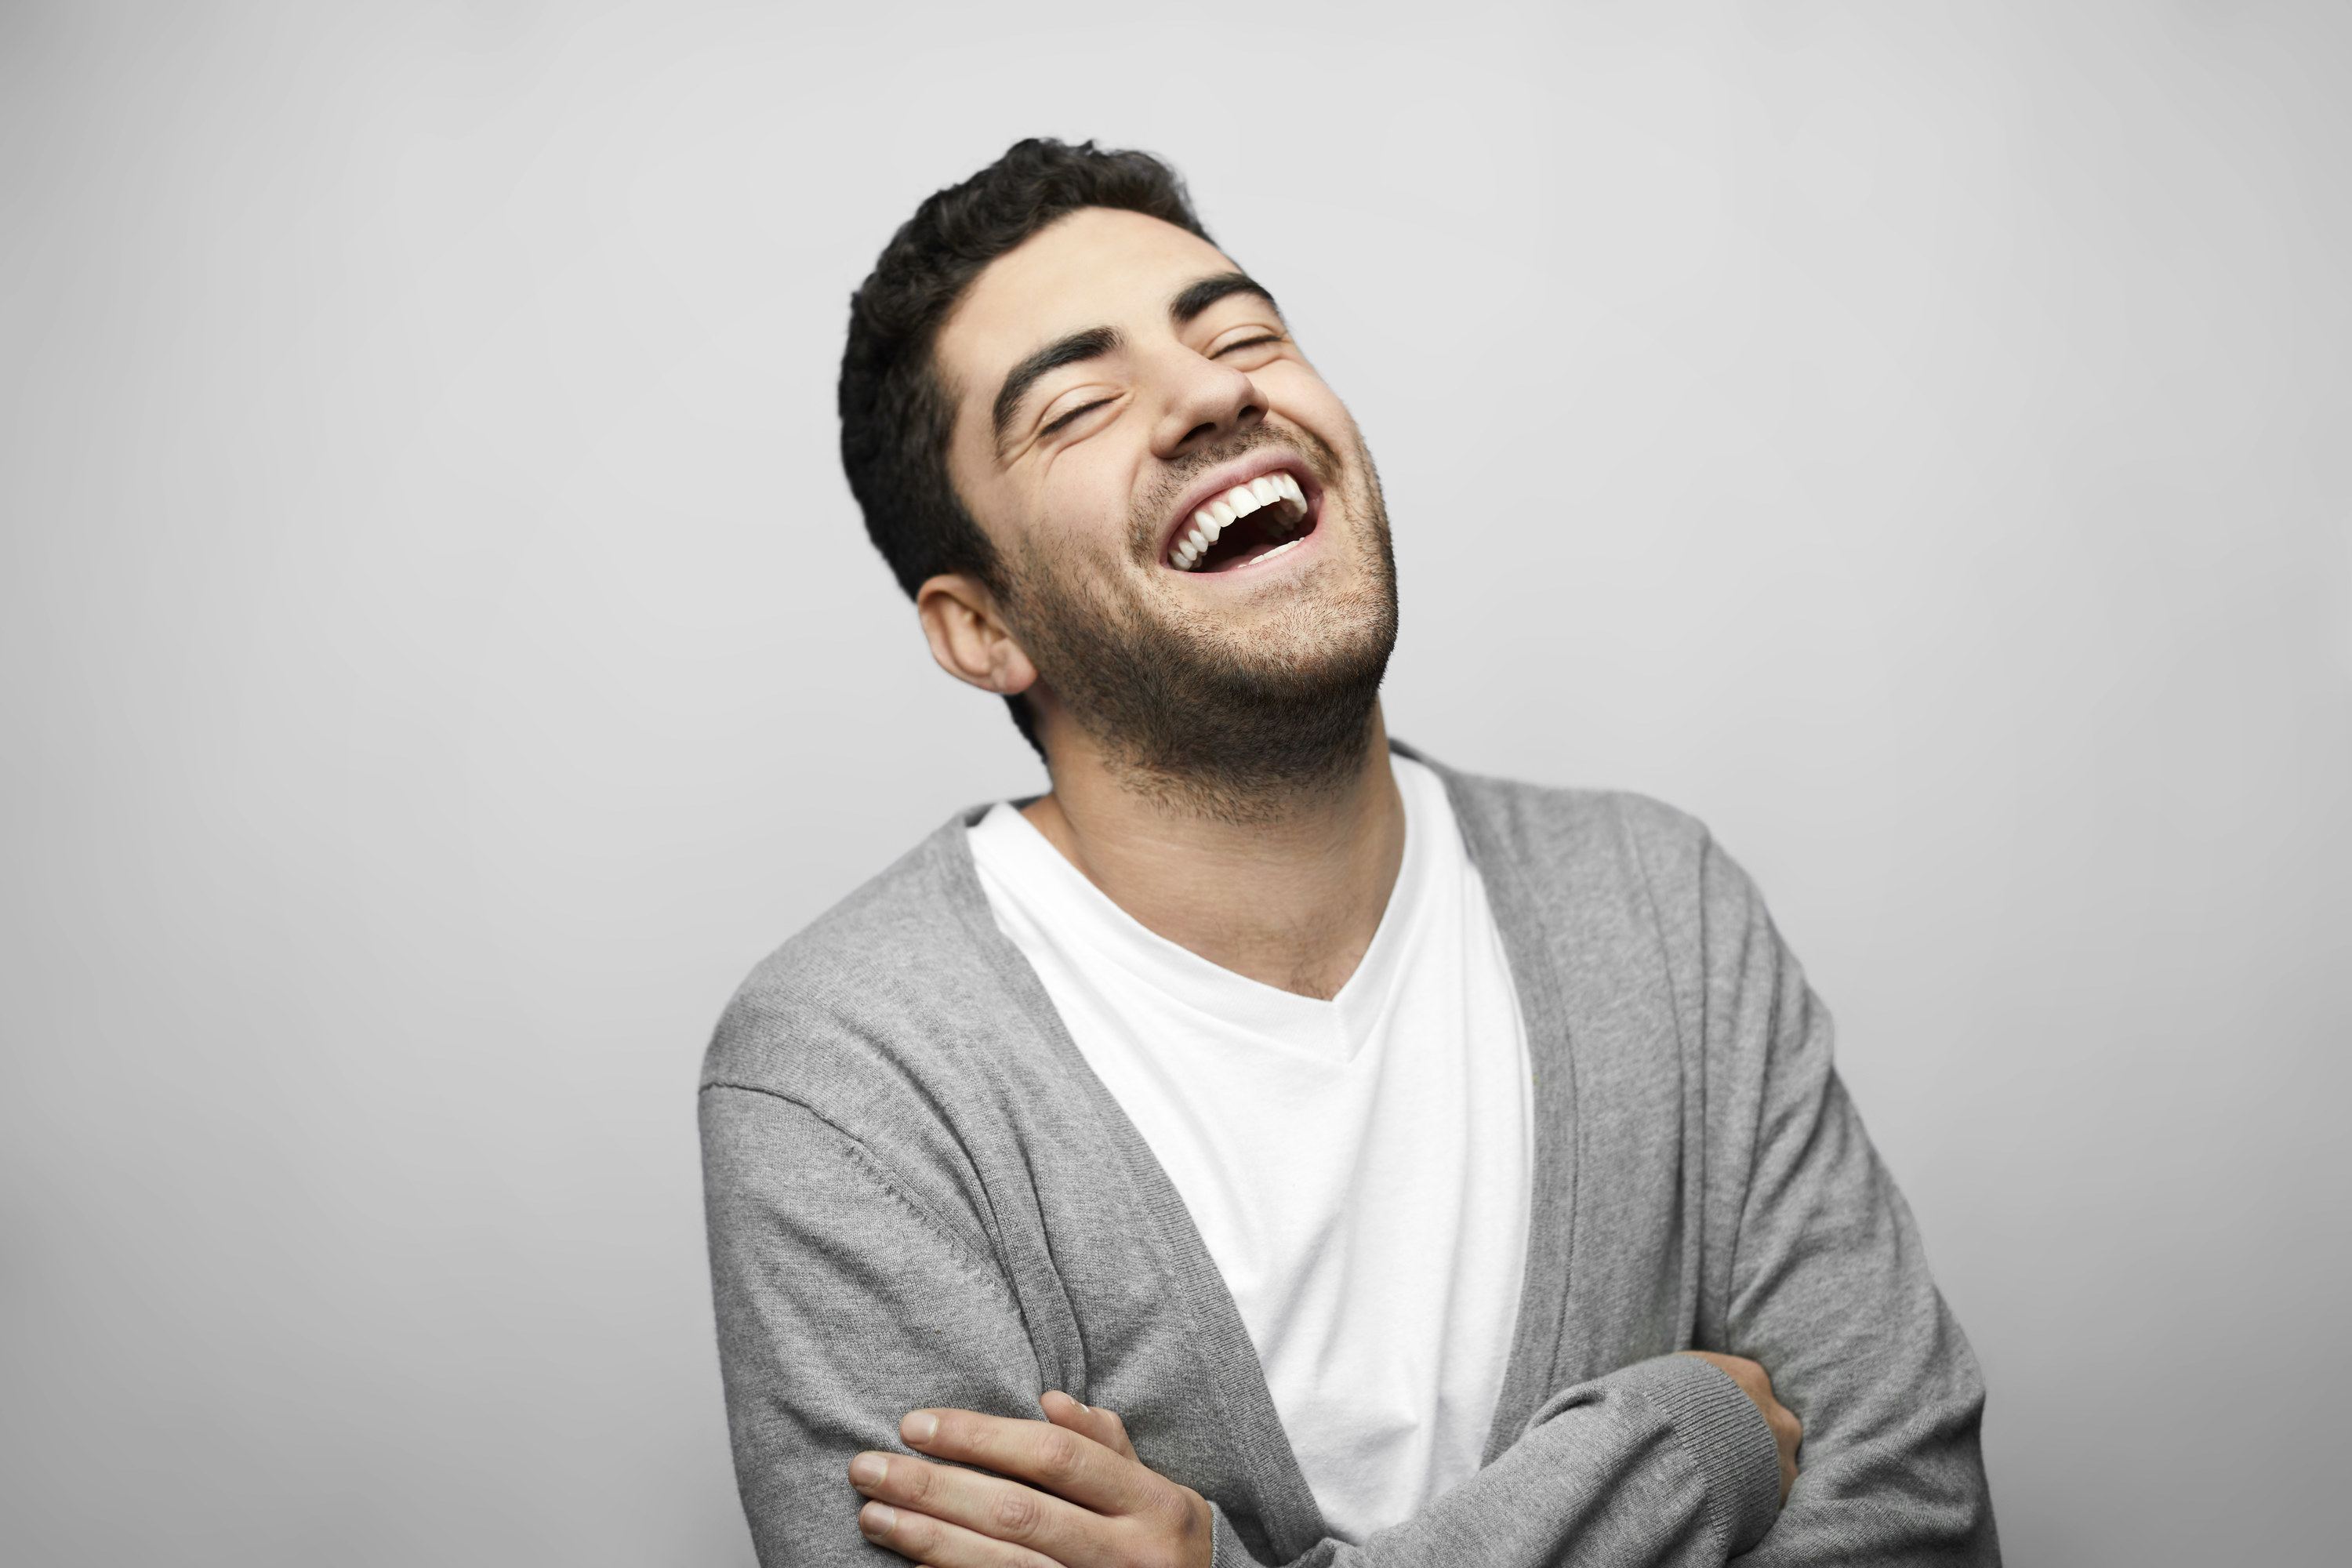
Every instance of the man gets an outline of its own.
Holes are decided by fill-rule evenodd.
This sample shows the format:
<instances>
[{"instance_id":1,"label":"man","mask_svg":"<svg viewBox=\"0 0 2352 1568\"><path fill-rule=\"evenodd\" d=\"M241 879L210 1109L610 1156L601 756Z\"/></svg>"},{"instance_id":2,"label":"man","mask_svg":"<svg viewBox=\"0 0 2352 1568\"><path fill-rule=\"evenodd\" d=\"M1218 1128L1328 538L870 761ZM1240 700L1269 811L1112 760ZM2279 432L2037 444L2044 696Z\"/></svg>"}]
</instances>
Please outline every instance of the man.
<instances>
[{"instance_id":1,"label":"man","mask_svg":"<svg viewBox=\"0 0 2352 1568\"><path fill-rule=\"evenodd\" d=\"M1208 241L1171 171L1146 156L1033 141L918 209L856 297L841 384L844 461L868 524L947 672L1005 699L1049 767L1050 794L961 816L761 965L723 1018L705 1067L702 1109L716 1301L740 1484L763 1562L1043 1565L1447 1564L1998 1562L1978 1442L1981 1382L1928 1277L1913 1225L1831 1068L1829 1024L1743 876L1689 818L1638 798L1539 789L1456 774L1387 740L1377 694L1397 622L1389 529L1371 461L1348 413L1293 341L1270 295Z\"/></svg>"}]
</instances>

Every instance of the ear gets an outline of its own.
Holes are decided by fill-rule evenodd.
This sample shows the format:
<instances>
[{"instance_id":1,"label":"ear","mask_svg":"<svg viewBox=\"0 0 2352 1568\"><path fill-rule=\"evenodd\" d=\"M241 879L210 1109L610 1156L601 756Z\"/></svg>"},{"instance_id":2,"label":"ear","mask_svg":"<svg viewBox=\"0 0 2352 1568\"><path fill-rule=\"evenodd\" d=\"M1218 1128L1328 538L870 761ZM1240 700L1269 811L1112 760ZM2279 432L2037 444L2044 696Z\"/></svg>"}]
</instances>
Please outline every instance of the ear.
<instances>
[{"instance_id":1,"label":"ear","mask_svg":"<svg viewBox=\"0 0 2352 1568\"><path fill-rule=\"evenodd\" d=\"M1003 620L994 595L976 579L961 572L932 576L919 587L916 599L917 611L936 661L950 674L984 690L1006 696L1021 693L1037 681L1038 671Z\"/></svg>"}]
</instances>

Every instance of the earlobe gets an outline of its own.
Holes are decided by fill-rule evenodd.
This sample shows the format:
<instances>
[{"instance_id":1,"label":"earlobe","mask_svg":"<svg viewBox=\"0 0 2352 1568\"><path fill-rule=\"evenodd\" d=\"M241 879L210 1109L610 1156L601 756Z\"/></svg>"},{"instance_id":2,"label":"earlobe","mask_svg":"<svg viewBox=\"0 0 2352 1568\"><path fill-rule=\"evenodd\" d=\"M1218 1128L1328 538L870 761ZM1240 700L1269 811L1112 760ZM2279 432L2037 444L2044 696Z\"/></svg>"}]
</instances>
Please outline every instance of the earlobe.
<instances>
[{"instance_id":1,"label":"earlobe","mask_svg":"<svg viewBox=\"0 0 2352 1568\"><path fill-rule=\"evenodd\" d=\"M999 644L996 679L989 689L1007 696L1020 695L1036 684L1039 678L1036 668L1024 649L1008 636Z\"/></svg>"},{"instance_id":2,"label":"earlobe","mask_svg":"<svg viewBox=\"0 0 2352 1568\"><path fill-rule=\"evenodd\" d=\"M984 690L1009 696L1025 690L1037 680L1036 668L1002 620L992 592L969 574L956 573L931 577L919 587L916 600L918 615L936 661L949 673Z\"/></svg>"}]
</instances>

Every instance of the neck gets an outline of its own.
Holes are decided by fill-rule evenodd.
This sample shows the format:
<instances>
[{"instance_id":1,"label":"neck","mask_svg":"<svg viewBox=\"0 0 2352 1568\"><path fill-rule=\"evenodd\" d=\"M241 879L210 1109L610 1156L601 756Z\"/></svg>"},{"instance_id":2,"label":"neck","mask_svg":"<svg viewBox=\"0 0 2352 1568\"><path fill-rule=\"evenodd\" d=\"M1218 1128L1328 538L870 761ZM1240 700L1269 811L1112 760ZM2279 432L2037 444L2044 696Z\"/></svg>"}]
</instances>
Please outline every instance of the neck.
<instances>
[{"instance_id":1,"label":"neck","mask_svg":"<svg viewBox=\"0 0 2352 1568\"><path fill-rule=\"evenodd\" d=\"M1300 994L1328 1000L1354 973L1379 926L1402 861L1404 810L1391 768L1384 722L1374 706L1362 758L1321 788L1286 797L1242 821L1192 811L1164 791L1138 790L1074 723L1051 723L1046 730L1054 789L1024 812L1057 850L1119 907L1150 931L1232 972Z\"/></svg>"}]
</instances>

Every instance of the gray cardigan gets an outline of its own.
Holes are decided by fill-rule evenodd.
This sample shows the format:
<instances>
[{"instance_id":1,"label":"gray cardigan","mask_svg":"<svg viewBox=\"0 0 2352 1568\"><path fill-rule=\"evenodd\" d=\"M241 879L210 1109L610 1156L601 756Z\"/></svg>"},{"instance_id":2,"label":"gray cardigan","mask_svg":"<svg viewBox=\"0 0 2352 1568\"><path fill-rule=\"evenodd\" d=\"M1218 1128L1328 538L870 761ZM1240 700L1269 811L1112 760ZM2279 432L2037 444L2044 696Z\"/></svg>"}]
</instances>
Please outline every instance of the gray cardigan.
<instances>
[{"instance_id":1,"label":"gray cardigan","mask_svg":"<svg viewBox=\"0 0 2352 1568\"><path fill-rule=\"evenodd\" d=\"M1535 1174L1527 1269L1507 1377L1479 1472L1410 1521L1354 1545L1330 1538L1294 1457L1238 1311L1169 1178L1068 1037L1033 970L994 925L959 816L763 962L732 1001L707 1056L700 1098L709 1238L723 1373L740 1491L763 1564L898 1562L858 1535L846 1462L862 1447L895 1450L898 1417L925 1405L1034 1418L1045 1388L1120 1411L1142 1460L1215 1504L1218 1566L1664 1564L1999 1562L1979 1442L1983 1388L1969 1345L1932 1283L1911 1217L1832 1068L1831 1025L1745 877L1692 819L1639 796L1541 789L1440 771L1503 934L1527 1026L1536 1096ZM1760 1415L1726 1375L1675 1351L1696 1346L1754 1357L1805 1426L1801 1479L1776 1521L1777 1455Z\"/></svg>"}]
</instances>

